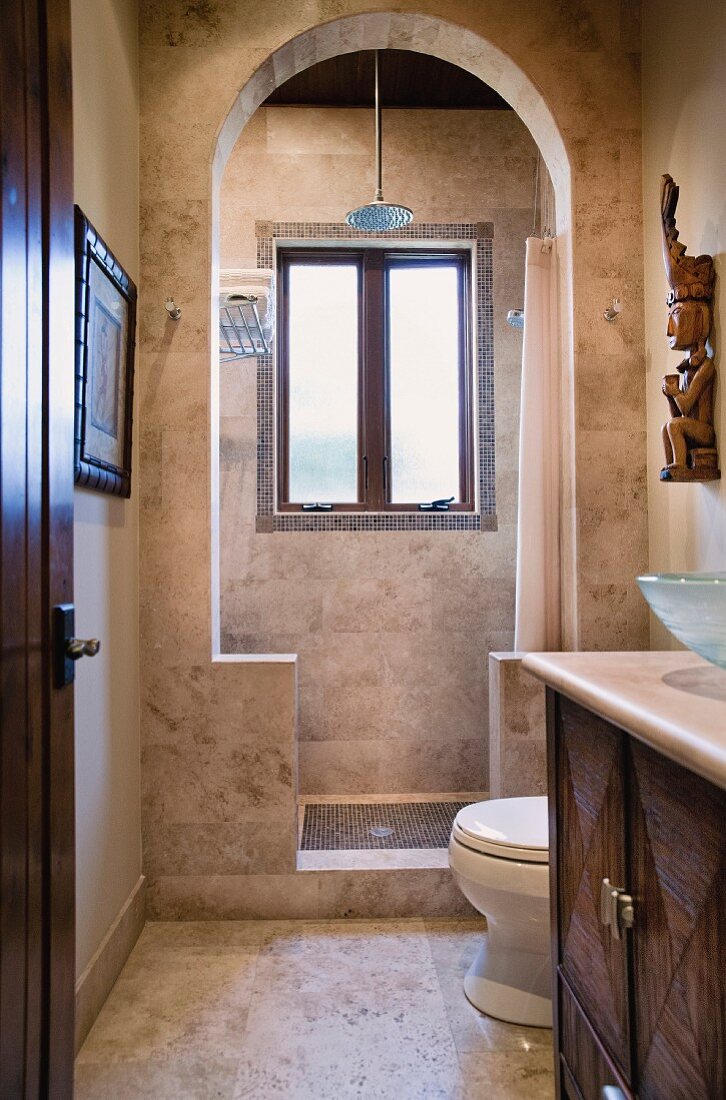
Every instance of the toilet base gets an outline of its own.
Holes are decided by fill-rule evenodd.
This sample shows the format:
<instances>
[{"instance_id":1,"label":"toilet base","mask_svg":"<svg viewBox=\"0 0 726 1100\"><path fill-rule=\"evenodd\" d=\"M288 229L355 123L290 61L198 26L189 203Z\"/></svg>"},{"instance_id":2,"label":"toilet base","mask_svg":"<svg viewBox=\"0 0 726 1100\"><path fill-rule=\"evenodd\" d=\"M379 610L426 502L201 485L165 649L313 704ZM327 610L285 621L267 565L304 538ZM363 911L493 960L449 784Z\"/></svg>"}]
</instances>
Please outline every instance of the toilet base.
<instances>
[{"instance_id":1,"label":"toilet base","mask_svg":"<svg viewBox=\"0 0 726 1100\"><path fill-rule=\"evenodd\" d=\"M550 956L521 951L500 944L492 945L487 936L464 980L465 995L475 1007L486 1014L504 1021L521 1025L552 1028L551 977Z\"/></svg>"}]
</instances>

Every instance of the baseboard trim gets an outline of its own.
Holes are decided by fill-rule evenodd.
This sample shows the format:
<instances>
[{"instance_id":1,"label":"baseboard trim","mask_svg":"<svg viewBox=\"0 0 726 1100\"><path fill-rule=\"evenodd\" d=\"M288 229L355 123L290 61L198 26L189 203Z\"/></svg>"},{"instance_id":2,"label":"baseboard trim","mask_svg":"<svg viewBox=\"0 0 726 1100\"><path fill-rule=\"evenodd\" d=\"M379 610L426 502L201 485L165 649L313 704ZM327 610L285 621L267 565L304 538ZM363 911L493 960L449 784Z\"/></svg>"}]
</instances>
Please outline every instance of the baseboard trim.
<instances>
[{"instance_id":1,"label":"baseboard trim","mask_svg":"<svg viewBox=\"0 0 726 1100\"><path fill-rule=\"evenodd\" d=\"M76 982L75 995L75 1050L77 1054L118 977L144 926L146 909L146 877L141 875L105 936L99 947Z\"/></svg>"}]
</instances>

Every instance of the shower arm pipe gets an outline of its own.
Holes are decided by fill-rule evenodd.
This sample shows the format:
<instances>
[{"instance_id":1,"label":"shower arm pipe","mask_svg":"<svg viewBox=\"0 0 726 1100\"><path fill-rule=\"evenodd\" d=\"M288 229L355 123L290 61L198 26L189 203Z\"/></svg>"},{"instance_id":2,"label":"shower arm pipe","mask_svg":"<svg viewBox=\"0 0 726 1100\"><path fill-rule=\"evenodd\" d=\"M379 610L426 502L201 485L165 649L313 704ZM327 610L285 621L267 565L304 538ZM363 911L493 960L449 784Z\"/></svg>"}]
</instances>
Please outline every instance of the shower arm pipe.
<instances>
[{"instance_id":1,"label":"shower arm pipe","mask_svg":"<svg viewBox=\"0 0 726 1100\"><path fill-rule=\"evenodd\" d=\"M377 184L375 197L375 201L383 201L382 180L382 125L379 86L379 50L374 50L375 90L375 132Z\"/></svg>"}]
</instances>

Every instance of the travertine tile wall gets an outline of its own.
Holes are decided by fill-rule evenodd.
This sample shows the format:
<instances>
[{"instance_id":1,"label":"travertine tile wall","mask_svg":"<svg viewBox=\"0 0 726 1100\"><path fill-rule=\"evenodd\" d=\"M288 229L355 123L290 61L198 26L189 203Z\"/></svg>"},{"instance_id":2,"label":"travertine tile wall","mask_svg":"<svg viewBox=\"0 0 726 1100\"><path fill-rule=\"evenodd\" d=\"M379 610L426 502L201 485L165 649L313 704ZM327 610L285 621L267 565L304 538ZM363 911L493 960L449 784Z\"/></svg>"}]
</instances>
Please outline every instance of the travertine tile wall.
<instances>
[{"instance_id":1,"label":"travertine tile wall","mask_svg":"<svg viewBox=\"0 0 726 1100\"><path fill-rule=\"evenodd\" d=\"M157 916L220 913L282 915L323 887L295 871L289 855L280 874L270 873L277 841L273 829L260 836L259 873L219 859L230 823L245 826L234 792L249 781L241 759L221 770L214 759L214 725L188 737L174 727L216 717L209 696L194 696L194 676L212 676L210 409L211 391L213 224L217 208L213 187L242 128L275 85L310 64L346 50L392 47L421 50L462 65L491 84L513 104L543 149L557 190L562 284L564 438L562 451L567 642L585 648L637 648L647 643L645 610L632 578L646 566L645 440L641 246L639 4L608 0L399 0L393 15L386 0L267 0L149 0L140 7L141 167L141 275L139 316L140 570L144 847L151 911ZM236 667L226 688L232 710L252 699L248 740L264 752L268 708L274 717L277 689L292 691L288 677L272 691L265 664ZM189 820L179 793L182 771L213 796L191 819L206 828L190 864L182 861L177 840L168 875L148 869L173 833L166 827ZM618 293L627 306L617 326L602 322L603 306ZM180 323L168 321L162 303L171 292L184 309ZM331 908L321 893L307 900L321 913ZM161 736L166 737L167 754L148 753ZM206 756L192 746L203 735L210 750ZM341 907L350 884L338 888Z\"/></svg>"},{"instance_id":2,"label":"travertine tile wall","mask_svg":"<svg viewBox=\"0 0 726 1100\"><path fill-rule=\"evenodd\" d=\"M546 794L547 788L545 705L545 686L522 668L522 653L506 652L491 652L489 656L489 687L490 797L505 798Z\"/></svg>"},{"instance_id":3,"label":"travertine tile wall","mask_svg":"<svg viewBox=\"0 0 726 1100\"><path fill-rule=\"evenodd\" d=\"M256 441L254 363L224 365L220 396L221 644L229 652L296 652L299 658L300 782L304 795L488 790L487 655L490 649L512 645L516 530L516 483L521 334L506 325L506 311L523 303L524 241L532 226L536 145L514 111L393 111L383 112L385 193L414 207L417 222L493 222L497 506L498 530L481 532L396 532L258 533L254 530ZM223 268L255 267L255 220L342 221L345 212L373 193L372 113L362 110L263 108L254 115L232 151L223 180L220 211L220 263Z\"/></svg>"}]
</instances>

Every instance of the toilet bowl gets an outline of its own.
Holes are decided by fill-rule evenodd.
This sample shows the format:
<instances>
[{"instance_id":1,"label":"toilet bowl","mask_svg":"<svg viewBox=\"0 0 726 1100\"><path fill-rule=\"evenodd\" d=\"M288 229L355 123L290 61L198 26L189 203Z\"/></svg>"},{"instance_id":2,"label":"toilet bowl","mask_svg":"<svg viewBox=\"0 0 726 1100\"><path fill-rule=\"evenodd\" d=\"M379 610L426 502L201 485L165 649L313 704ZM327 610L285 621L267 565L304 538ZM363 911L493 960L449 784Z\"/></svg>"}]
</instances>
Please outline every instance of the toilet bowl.
<instances>
[{"instance_id":1,"label":"toilet bowl","mask_svg":"<svg viewBox=\"0 0 726 1100\"><path fill-rule=\"evenodd\" d=\"M507 1022L541 1027L552 1027L552 981L550 947L548 815L546 797L527 797L486 801L462 808L453 824L449 846L449 862L455 881L468 901L487 918L487 936L464 981L465 996L481 1011Z\"/></svg>"}]
</instances>

